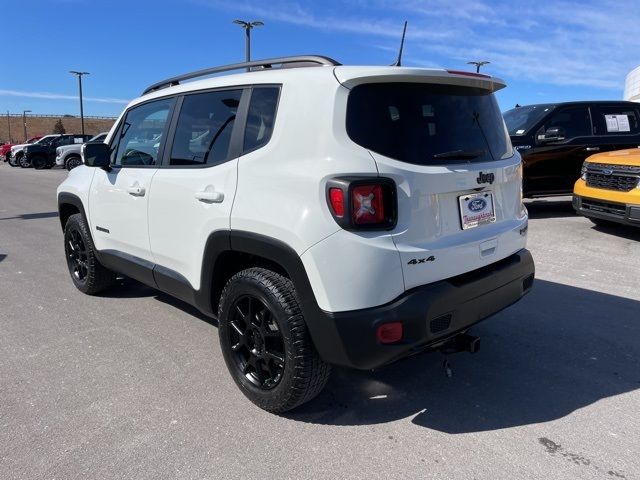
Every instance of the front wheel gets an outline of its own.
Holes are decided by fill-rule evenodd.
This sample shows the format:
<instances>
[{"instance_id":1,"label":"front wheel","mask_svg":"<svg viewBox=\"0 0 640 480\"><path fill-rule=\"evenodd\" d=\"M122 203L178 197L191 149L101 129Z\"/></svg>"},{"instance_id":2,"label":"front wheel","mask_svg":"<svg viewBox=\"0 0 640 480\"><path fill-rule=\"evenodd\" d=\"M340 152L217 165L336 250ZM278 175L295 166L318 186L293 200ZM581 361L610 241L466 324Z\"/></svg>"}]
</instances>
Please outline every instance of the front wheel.
<instances>
[{"instance_id":1,"label":"front wheel","mask_svg":"<svg viewBox=\"0 0 640 480\"><path fill-rule=\"evenodd\" d=\"M91 295L97 294L111 286L116 281L116 275L101 264L97 258L95 248L85 218L80 214L75 214L70 216L66 223L64 232L65 252L69 271L74 284L81 292Z\"/></svg>"},{"instance_id":2,"label":"front wheel","mask_svg":"<svg viewBox=\"0 0 640 480\"><path fill-rule=\"evenodd\" d=\"M25 154L22 154L16 159L21 168L29 168L32 166L30 161L28 159Z\"/></svg>"},{"instance_id":3,"label":"front wheel","mask_svg":"<svg viewBox=\"0 0 640 480\"><path fill-rule=\"evenodd\" d=\"M44 169L47 165L47 159L43 156L41 155L37 155L32 158L31 163L31 164L35 169L39 170Z\"/></svg>"},{"instance_id":4,"label":"front wheel","mask_svg":"<svg viewBox=\"0 0 640 480\"><path fill-rule=\"evenodd\" d=\"M275 272L261 268L251 268L235 274L227 283L221 295L218 313L220 343L225 362L233 379L246 397L259 407L273 413L281 413L292 409L312 399L323 389L330 375L331 367L320 358L312 342L291 280Z\"/></svg>"},{"instance_id":5,"label":"front wheel","mask_svg":"<svg viewBox=\"0 0 640 480\"><path fill-rule=\"evenodd\" d=\"M65 164L66 170L70 171L78 166L82 164L81 158L77 156L71 156L66 160Z\"/></svg>"}]
</instances>

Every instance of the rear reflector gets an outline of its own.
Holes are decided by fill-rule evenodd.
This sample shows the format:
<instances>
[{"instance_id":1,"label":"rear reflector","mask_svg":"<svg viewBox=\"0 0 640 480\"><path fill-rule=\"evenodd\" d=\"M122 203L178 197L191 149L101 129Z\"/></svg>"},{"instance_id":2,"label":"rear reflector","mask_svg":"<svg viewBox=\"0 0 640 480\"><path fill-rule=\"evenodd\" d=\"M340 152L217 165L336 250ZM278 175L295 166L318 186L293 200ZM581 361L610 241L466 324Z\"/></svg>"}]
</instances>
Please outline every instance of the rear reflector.
<instances>
[{"instance_id":1,"label":"rear reflector","mask_svg":"<svg viewBox=\"0 0 640 480\"><path fill-rule=\"evenodd\" d=\"M340 218L344 217L344 195L342 189L338 188L330 188L329 195L331 206L336 217L340 217Z\"/></svg>"},{"instance_id":2,"label":"rear reflector","mask_svg":"<svg viewBox=\"0 0 640 480\"><path fill-rule=\"evenodd\" d=\"M379 326L376 331L376 336L379 341L384 344L393 343L397 342L401 340L403 336L403 326L401 322L389 322L391 323L386 323Z\"/></svg>"}]
</instances>

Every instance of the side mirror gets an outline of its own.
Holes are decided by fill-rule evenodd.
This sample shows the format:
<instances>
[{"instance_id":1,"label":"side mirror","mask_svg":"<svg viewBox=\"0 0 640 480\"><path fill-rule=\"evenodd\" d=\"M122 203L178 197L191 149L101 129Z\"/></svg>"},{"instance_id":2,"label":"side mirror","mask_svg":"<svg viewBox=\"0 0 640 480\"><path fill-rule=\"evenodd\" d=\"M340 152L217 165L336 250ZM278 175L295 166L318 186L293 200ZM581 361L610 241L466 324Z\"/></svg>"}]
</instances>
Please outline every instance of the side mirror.
<instances>
[{"instance_id":1,"label":"side mirror","mask_svg":"<svg viewBox=\"0 0 640 480\"><path fill-rule=\"evenodd\" d=\"M99 142L88 142L83 144L81 150L81 156L83 161L86 166L92 167L109 168L110 164L110 152L109 147L106 143Z\"/></svg>"},{"instance_id":2,"label":"side mirror","mask_svg":"<svg viewBox=\"0 0 640 480\"><path fill-rule=\"evenodd\" d=\"M550 127L545 131L543 135L538 135L538 141L542 143L552 142L565 140L566 133L564 128L560 127Z\"/></svg>"}]
</instances>

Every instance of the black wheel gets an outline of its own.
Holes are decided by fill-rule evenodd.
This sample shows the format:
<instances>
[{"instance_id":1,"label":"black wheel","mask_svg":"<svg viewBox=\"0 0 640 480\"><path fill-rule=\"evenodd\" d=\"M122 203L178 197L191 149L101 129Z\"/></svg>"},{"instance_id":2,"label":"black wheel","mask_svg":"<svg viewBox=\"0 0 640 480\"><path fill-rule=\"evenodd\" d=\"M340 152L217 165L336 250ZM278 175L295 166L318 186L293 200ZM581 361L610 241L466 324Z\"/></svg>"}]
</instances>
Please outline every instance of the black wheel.
<instances>
[{"instance_id":1,"label":"black wheel","mask_svg":"<svg viewBox=\"0 0 640 480\"><path fill-rule=\"evenodd\" d=\"M44 156L40 155L37 155L32 158L31 162L31 166L38 170L43 169L47 166L47 160Z\"/></svg>"},{"instance_id":2,"label":"black wheel","mask_svg":"<svg viewBox=\"0 0 640 480\"><path fill-rule=\"evenodd\" d=\"M235 382L246 397L262 409L275 413L281 413L292 409L312 399L323 389L330 375L331 367L321 360L312 342L301 311L293 284L288 278L264 268L251 268L235 274L228 282L221 295L218 313L220 344L226 364Z\"/></svg>"},{"instance_id":3,"label":"black wheel","mask_svg":"<svg viewBox=\"0 0 640 480\"><path fill-rule=\"evenodd\" d=\"M65 163L65 166L68 171L70 171L78 166L82 164L81 158L78 156L76 156L75 155L68 158Z\"/></svg>"},{"instance_id":4,"label":"black wheel","mask_svg":"<svg viewBox=\"0 0 640 480\"><path fill-rule=\"evenodd\" d=\"M85 220L81 213L70 216L65 226L64 236L65 246L65 253L70 274L75 286L84 293L94 295L110 287L115 282L116 274L104 267L96 258L94 245Z\"/></svg>"},{"instance_id":5,"label":"black wheel","mask_svg":"<svg viewBox=\"0 0 640 480\"><path fill-rule=\"evenodd\" d=\"M22 154L18 156L17 156L16 160L20 167L25 168L29 168L31 167L31 163L26 156L27 155Z\"/></svg>"}]
</instances>

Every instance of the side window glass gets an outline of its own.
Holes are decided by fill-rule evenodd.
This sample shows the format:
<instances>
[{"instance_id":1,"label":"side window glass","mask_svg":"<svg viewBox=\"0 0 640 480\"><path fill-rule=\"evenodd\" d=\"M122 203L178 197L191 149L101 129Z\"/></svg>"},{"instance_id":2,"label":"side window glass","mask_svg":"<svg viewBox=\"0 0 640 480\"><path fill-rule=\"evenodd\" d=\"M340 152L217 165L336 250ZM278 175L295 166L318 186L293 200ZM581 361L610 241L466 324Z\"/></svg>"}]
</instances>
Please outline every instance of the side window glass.
<instances>
[{"instance_id":1,"label":"side window glass","mask_svg":"<svg viewBox=\"0 0 640 480\"><path fill-rule=\"evenodd\" d=\"M597 135L631 135L640 133L640 122L637 110L633 108L629 108L624 106L602 106L594 110L594 121Z\"/></svg>"},{"instance_id":2,"label":"side window glass","mask_svg":"<svg viewBox=\"0 0 640 480\"><path fill-rule=\"evenodd\" d=\"M277 107L280 89L277 87L254 87L252 94L248 112L247 122L244 136L243 153L259 148L267 144L271 137L274 125Z\"/></svg>"},{"instance_id":3,"label":"side window glass","mask_svg":"<svg viewBox=\"0 0 640 480\"><path fill-rule=\"evenodd\" d=\"M112 159L112 164L121 166L134 165L157 165L158 152L170 110L174 99L165 99L135 107L128 112L119 132L119 142L117 142L116 154Z\"/></svg>"},{"instance_id":4,"label":"side window glass","mask_svg":"<svg viewBox=\"0 0 640 480\"><path fill-rule=\"evenodd\" d=\"M228 160L231 137L242 90L228 90L188 95L184 97L178 120L170 158L170 165L181 166L215 164Z\"/></svg>"},{"instance_id":5,"label":"side window glass","mask_svg":"<svg viewBox=\"0 0 640 480\"><path fill-rule=\"evenodd\" d=\"M581 136L590 136L592 128L588 109L585 107L568 107L560 110L552 114L550 118L545 123L544 130L554 127L558 127L564 130L564 136L568 139Z\"/></svg>"}]
</instances>

